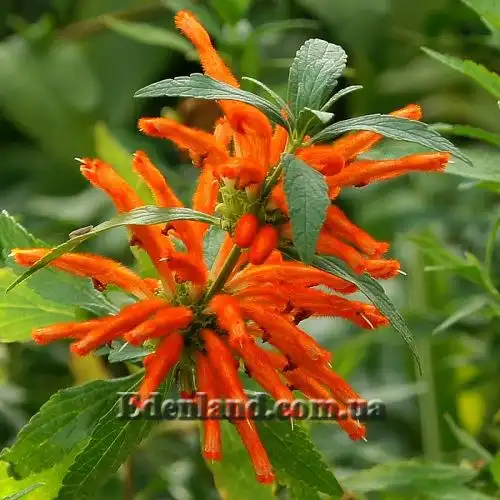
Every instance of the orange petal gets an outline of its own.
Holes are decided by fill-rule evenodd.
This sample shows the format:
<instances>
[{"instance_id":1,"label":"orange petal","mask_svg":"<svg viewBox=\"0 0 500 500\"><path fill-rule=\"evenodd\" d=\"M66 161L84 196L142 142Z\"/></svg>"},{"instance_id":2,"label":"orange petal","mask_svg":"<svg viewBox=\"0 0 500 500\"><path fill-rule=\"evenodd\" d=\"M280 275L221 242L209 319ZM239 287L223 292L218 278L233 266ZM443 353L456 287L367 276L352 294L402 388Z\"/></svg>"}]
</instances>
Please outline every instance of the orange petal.
<instances>
[{"instance_id":1,"label":"orange petal","mask_svg":"<svg viewBox=\"0 0 500 500\"><path fill-rule=\"evenodd\" d=\"M275 129L271 140L269 166L271 167L274 166L279 162L281 155L285 150L287 145L289 136L288 132L284 127L277 125Z\"/></svg>"},{"instance_id":2,"label":"orange petal","mask_svg":"<svg viewBox=\"0 0 500 500\"><path fill-rule=\"evenodd\" d=\"M245 340L249 338L243 318L241 314L240 308L237 300L228 295L221 294L216 296L210 301L209 308L216 314L218 325L229 333L229 342L232 347L242 345Z\"/></svg>"},{"instance_id":3,"label":"orange petal","mask_svg":"<svg viewBox=\"0 0 500 500\"><path fill-rule=\"evenodd\" d=\"M193 314L190 308L184 307L164 307L151 318L141 323L127 332L124 336L127 341L134 345L140 345L148 339L160 337L167 335L174 331L186 328L190 325L193 319Z\"/></svg>"},{"instance_id":4,"label":"orange petal","mask_svg":"<svg viewBox=\"0 0 500 500\"><path fill-rule=\"evenodd\" d=\"M261 442L254 424L251 420L246 419L244 420L236 420L234 424L241 438L243 443L247 450L251 459L256 475L258 481L263 484L271 484L275 481L275 477L272 471L272 466L265 450Z\"/></svg>"},{"instance_id":5,"label":"orange petal","mask_svg":"<svg viewBox=\"0 0 500 500\"><path fill-rule=\"evenodd\" d=\"M151 290L137 274L122 265L118 262L111 259L92 254L78 253L66 253L52 261L49 265L78 276L87 277L94 279L105 285L114 285L126 291L139 297L152 296L153 294ZM42 248L32 248L30 249L16 249L12 250L13 259L20 265L30 267L50 252L50 249Z\"/></svg>"},{"instance_id":6,"label":"orange petal","mask_svg":"<svg viewBox=\"0 0 500 500\"><path fill-rule=\"evenodd\" d=\"M229 84L235 87L239 87L239 85L229 69L214 48L207 32L193 14L185 10L180 10L175 17L175 25L191 42L195 47L199 55L205 74L215 79Z\"/></svg>"},{"instance_id":7,"label":"orange petal","mask_svg":"<svg viewBox=\"0 0 500 500\"><path fill-rule=\"evenodd\" d=\"M331 145L318 145L298 150L297 155L300 159L307 163L319 172L327 176L333 175L339 173L345 167L345 161L342 155L334 150Z\"/></svg>"},{"instance_id":8,"label":"orange petal","mask_svg":"<svg viewBox=\"0 0 500 500\"><path fill-rule=\"evenodd\" d=\"M177 332L173 332L162 340L155 352L148 356L149 360L145 365L145 369L146 373L143 381L139 389L138 398L139 407L142 407L147 400L158 388L171 370L179 360L184 346L184 339L182 335Z\"/></svg>"},{"instance_id":9,"label":"orange petal","mask_svg":"<svg viewBox=\"0 0 500 500\"><path fill-rule=\"evenodd\" d=\"M206 163L216 163L228 161L229 157L225 149L218 144L213 135L201 130L188 127L168 118L141 118L138 123L139 129L147 135L168 139L176 144L180 149L188 151L202 157L206 157Z\"/></svg>"},{"instance_id":10,"label":"orange petal","mask_svg":"<svg viewBox=\"0 0 500 500\"><path fill-rule=\"evenodd\" d=\"M358 247L364 253L369 256L379 256L387 252L389 248L389 244L384 242L378 242L363 230L351 222L341 209L331 204L327 212L327 216L325 222L325 227L336 235Z\"/></svg>"},{"instance_id":11,"label":"orange petal","mask_svg":"<svg viewBox=\"0 0 500 500\"><path fill-rule=\"evenodd\" d=\"M98 347L110 342L123 335L128 331L144 321L152 314L162 307L165 307L165 301L157 299L149 299L129 305L122 309L118 315L108 320L99 328L93 330L87 335L80 340L71 344L71 351L80 356L85 356Z\"/></svg>"},{"instance_id":12,"label":"orange petal","mask_svg":"<svg viewBox=\"0 0 500 500\"><path fill-rule=\"evenodd\" d=\"M383 138L383 136L373 132L365 131L361 131L346 135L334 141L332 145L332 150L340 154L345 160L349 160L370 149ZM389 114L393 116L401 117L419 121L422 117L422 111L419 105L411 104Z\"/></svg>"},{"instance_id":13,"label":"orange petal","mask_svg":"<svg viewBox=\"0 0 500 500\"><path fill-rule=\"evenodd\" d=\"M173 252L167 259L169 267L177 276L180 281L183 282L189 281L196 285L205 285L207 280L207 274L208 272L206 268L205 263L194 255L187 253Z\"/></svg>"},{"instance_id":14,"label":"orange petal","mask_svg":"<svg viewBox=\"0 0 500 500\"><path fill-rule=\"evenodd\" d=\"M221 179L226 178L236 181L236 189L243 189L251 184L260 184L264 181L265 175L265 170L256 162L252 159L248 158L233 158L229 162L217 165L214 169L216 176Z\"/></svg>"},{"instance_id":15,"label":"orange petal","mask_svg":"<svg viewBox=\"0 0 500 500\"><path fill-rule=\"evenodd\" d=\"M351 164L338 174L327 178L327 182L330 187L337 186L363 186L372 182L389 179L406 173L412 171L442 171L446 166L450 157L450 153L427 153L411 155L403 158L391 160L365 160L357 161Z\"/></svg>"},{"instance_id":16,"label":"orange petal","mask_svg":"<svg viewBox=\"0 0 500 500\"><path fill-rule=\"evenodd\" d=\"M321 230L316 249L318 253L335 256L341 259L345 262L357 273L362 273L365 269L365 259L357 250L331 235L327 231Z\"/></svg>"},{"instance_id":17,"label":"orange petal","mask_svg":"<svg viewBox=\"0 0 500 500\"><path fill-rule=\"evenodd\" d=\"M56 340L81 338L87 334L93 329L101 327L109 318L106 317L101 319L91 320L83 322L73 322L59 323L55 325L40 328L33 330L32 337L37 344L44 345Z\"/></svg>"}]
</instances>

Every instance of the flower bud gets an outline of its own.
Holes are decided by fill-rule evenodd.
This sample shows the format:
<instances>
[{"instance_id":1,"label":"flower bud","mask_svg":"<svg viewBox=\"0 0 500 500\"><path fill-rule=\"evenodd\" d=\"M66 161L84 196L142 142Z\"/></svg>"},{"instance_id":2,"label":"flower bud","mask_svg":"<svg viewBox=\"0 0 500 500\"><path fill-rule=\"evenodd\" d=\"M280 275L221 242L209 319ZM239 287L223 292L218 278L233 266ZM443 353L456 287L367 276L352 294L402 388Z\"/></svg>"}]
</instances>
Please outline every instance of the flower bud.
<instances>
[{"instance_id":1,"label":"flower bud","mask_svg":"<svg viewBox=\"0 0 500 500\"><path fill-rule=\"evenodd\" d=\"M251 245L254 240L259 228L259 222L256 216L252 214L247 213L240 218L236 224L233 236L235 243L241 248L247 248Z\"/></svg>"},{"instance_id":2,"label":"flower bud","mask_svg":"<svg viewBox=\"0 0 500 500\"><path fill-rule=\"evenodd\" d=\"M275 228L270 225L266 225L259 230L252 243L249 250L248 257L250 263L256 265L264 263L278 244L278 234Z\"/></svg>"}]
</instances>

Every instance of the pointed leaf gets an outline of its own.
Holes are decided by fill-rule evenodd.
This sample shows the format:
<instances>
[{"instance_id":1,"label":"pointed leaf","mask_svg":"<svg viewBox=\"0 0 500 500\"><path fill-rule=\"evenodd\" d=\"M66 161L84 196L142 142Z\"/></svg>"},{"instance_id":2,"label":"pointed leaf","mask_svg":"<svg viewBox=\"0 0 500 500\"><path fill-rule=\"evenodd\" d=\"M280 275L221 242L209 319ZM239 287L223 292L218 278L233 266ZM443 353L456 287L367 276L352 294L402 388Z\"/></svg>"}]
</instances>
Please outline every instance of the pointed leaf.
<instances>
[{"instance_id":1,"label":"pointed leaf","mask_svg":"<svg viewBox=\"0 0 500 500\"><path fill-rule=\"evenodd\" d=\"M321 109L330 96L346 66L347 56L342 47L319 39L309 39L298 51L290 69L288 87L288 100L291 104L292 110L297 117L299 111L305 107L313 109Z\"/></svg>"},{"instance_id":2,"label":"pointed leaf","mask_svg":"<svg viewBox=\"0 0 500 500\"><path fill-rule=\"evenodd\" d=\"M328 126L312 138L310 142L314 143L330 141L341 134L345 132L356 130L365 130L374 132L389 138L416 143L434 150L450 152L456 157L468 164L471 164L470 160L457 148L449 141L430 128L427 124L414 120L388 115L378 114L374 114L349 119L332 124Z\"/></svg>"},{"instance_id":3,"label":"pointed leaf","mask_svg":"<svg viewBox=\"0 0 500 500\"><path fill-rule=\"evenodd\" d=\"M15 279L15 275L10 269L0 269L0 295L2 299L0 303L0 342L22 342L31 340L31 334L33 329L60 322L75 320L75 308L73 307L44 299L27 286L23 285L10 294L5 295L6 288Z\"/></svg>"},{"instance_id":4,"label":"pointed leaf","mask_svg":"<svg viewBox=\"0 0 500 500\"><path fill-rule=\"evenodd\" d=\"M116 307L107 300L104 294L97 292L88 280L82 279L54 269L46 269L38 276L29 282L28 286L42 298L72 307L80 307L99 315L108 314L117 311ZM16 265L9 255L12 249L17 247L22 248L47 247L47 244L33 236L12 217L5 211L1 211L0 216L0 249L6 265L19 275L26 270Z\"/></svg>"},{"instance_id":5,"label":"pointed leaf","mask_svg":"<svg viewBox=\"0 0 500 500\"><path fill-rule=\"evenodd\" d=\"M284 187L291 220L293 241L303 262L309 263L314 257L318 236L325 219L327 209L330 203L327 186L324 177L298 158L290 154L285 154L282 158L282 163L284 167Z\"/></svg>"},{"instance_id":6,"label":"pointed leaf","mask_svg":"<svg viewBox=\"0 0 500 500\"><path fill-rule=\"evenodd\" d=\"M273 500L275 497L270 486L261 485L257 482L254 471L247 452L242 443L239 435L234 426L226 421L221 421L222 437L222 460L219 462L206 462L214 476L215 484L222 497L228 500L238 499L239 500Z\"/></svg>"},{"instance_id":7,"label":"pointed leaf","mask_svg":"<svg viewBox=\"0 0 500 500\"><path fill-rule=\"evenodd\" d=\"M260 436L279 479L283 478L285 483L288 477L303 483L314 490L338 497L343 494L343 490L332 472L328 467L306 432L300 424L294 423L293 428L289 420L264 420L256 422Z\"/></svg>"},{"instance_id":8,"label":"pointed leaf","mask_svg":"<svg viewBox=\"0 0 500 500\"><path fill-rule=\"evenodd\" d=\"M389 298L380 284L374 279L367 274L356 274L342 261L334 257L317 255L313 260L312 265L317 268L344 279L356 285L359 289L379 310L383 315L387 317L395 330L399 333L410 349L414 357L420 372L421 372L421 362L413 336L408 327L404 319ZM290 249L284 249L285 253L292 258L296 259L297 255L295 251Z\"/></svg>"},{"instance_id":9,"label":"pointed leaf","mask_svg":"<svg viewBox=\"0 0 500 500\"><path fill-rule=\"evenodd\" d=\"M201 74L192 74L192 75L163 80L155 83L143 88L136 92L135 97L193 97L211 100L232 100L247 103L259 109L274 122L284 127L289 128L281 113L280 108L261 97L232 86Z\"/></svg>"},{"instance_id":10,"label":"pointed leaf","mask_svg":"<svg viewBox=\"0 0 500 500\"><path fill-rule=\"evenodd\" d=\"M500 134L493 133L482 129L466 125L458 125L442 123L434 123L431 128L441 134L455 135L456 136L480 140L496 146L500 146Z\"/></svg>"},{"instance_id":11,"label":"pointed leaf","mask_svg":"<svg viewBox=\"0 0 500 500\"><path fill-rule=\"evenodd\" d=\"M212 224L218 224L219 218L187 208L163 208L155 206L144 206L119 215L94 227L84 231L62 244L54 248L34 265L26 271L8 287L7 291L10 291L38 271L42 269L55 259L66 253L71 251L86 240L103 232L113 228L131 225L152 225L164 223L172 221L185 220L197 221Z\"/></svg>"},{"instance_id":12,"label":"pointed leaf","mask_svg":"<svg viewBox=\"0 0 500 500\"><path fill-rule=\"evenodd\" d=\"M455 70L474 80L497 99L500 99L500 76L490 71L482 65L470 60L462 60L458 58L440 53L424 47L422 50L435 59Z\"/></svg>"},{"instance_id":13,"label":"pointed leaf","mask_svg":"<svg viewBox=\"0 0 500 500\"><path fill-rule=\"evenodd\" d=\"M220 248L227 234L226 232L219 228L215 226L211 226L206 233L204 239L204 257L205 263L208 269L211 269L215 261Z\"/></svg>"}]
</instances>

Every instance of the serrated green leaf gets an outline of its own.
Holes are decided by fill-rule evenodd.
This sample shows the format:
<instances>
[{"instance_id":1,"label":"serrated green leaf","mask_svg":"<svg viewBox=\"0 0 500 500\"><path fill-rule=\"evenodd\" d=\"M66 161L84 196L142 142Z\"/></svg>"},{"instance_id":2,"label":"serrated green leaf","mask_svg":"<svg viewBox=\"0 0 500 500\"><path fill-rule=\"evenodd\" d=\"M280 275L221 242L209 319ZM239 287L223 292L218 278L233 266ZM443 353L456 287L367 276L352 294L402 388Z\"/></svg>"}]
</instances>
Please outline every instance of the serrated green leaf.
<instances>
[{"instance_id":1,"label":"serrated green leaf","mask_svg":"<svg viewBox=\"0 0 500 500\"><path fill-rule=\"evenodd\" d=\"M120 214L115 217L96 226L74 237L62 244L57 246L20 276L8 287L7 291L11 290L23 282L32 275L45 267L52 261L65 253L69 252L88 239L113 228L131 225L152 225L181 220L188 220L202 222L210 224L218 224L219 218L187 208L163 208L155 206L143 206L135 209L129 212Z\"/></svg>"},{"instance_id":2,"label":"serrated green leaf","mask_svg":"<svg viewBox=\"0 0 500 500\"><path fill-rule=\"evenodd\" d=\"M413 336L404 319L389 298L380 284L374 279L367 274L356 274L342 261L334 257L317 255L313 260L312 265L317 268L344 279L356 285L359 289L377 308L383 315L387 317L395 330L399 333L410 349L413 355L420 372L421 372L421 360ZM297 258L294 251L285 249L284 251L292 258Z\"/></svg>"},{"instance_id":3,"label":"serrated green leaf","mask_svg":"<svg viewBox=\"0 0 500 500\"><path fill-rule=\"evenodd\" d=\"M467 488L466 483L472 479L476 472L472 469L440 463L423 463L416 461L402 461L378 465L370 469L353 474L344 480L345 486L357 493L363 494L373 492L381 492L385 495L390 494L397 495L396 498L412 498L417 490L419 500L439 500L465 498L469 500L487 500L491 497Z\"/></svg>"},{"instance_id":4,"label":"serrated green leaf","mask_svg":"<svg viewBox=\"0 0 500 500\"><path fill-rule=\"evenodd\" d=\"M211 100L230 100L242 102L249 104L259 109L274 122L288 129L287 121L282 117L280 108L261 97L232 86L201 74L192 74L192 75L163 80L152 84L137 91L134 96L139 98L150 97L193 97Z\"/></svg>"},{"instance_id":5,"label":"serrated green leaf","mask_svg":"<svg viewBox=\"0 0 500 500\"><path fill-rule=\"evenodd\" d=\"M317 131L322 129L326 125L333 120L334 114L329 112L310 109L311 108L304 108L300 111L299 115L296 128L300 131L301 134L308 135L314 134Z\"/></svg>"},{"instance_id":6,"label":"serrated green leaf","mask_svg":"<svg viewBox=\"0 0 500 500\"><path fill-rule=\"evenodd\" d=\"M31 280L28 286L42 298L72 307L80 307L99 315L112 313L117 311L116 307L108 301L104 295L96 291L89 282L54 269L46 269L38 276ZM16 265L12 259L8 257L13 248L47 247L47 244L37 239L29 233L12 217L5 211L1 211L0 216L0 250L5 260L5 265L12 269L19 276L25 269Z\"/></svg>"},{"instance_id":7,"label":"serrated green leaf","mask_svg":"<svg viewBox=\"0 0 500 500\"><path fill-rule=\"evenodd\" d=\"M488 70L487 68L480 64L470 60L462 60L458 58L440 53L424 47L422 50L435 59L453 69L476 81L480 85L497 99L500 99L500 76Z\"/></svg>"},{"instance_id":8,"label":"serrated green leaf","mask_svg":"<svg viewBox=\"0 0 500 500\"><path fill-rule=\"evenodd\" d=\"M10 294L5 295L6 288L15 279L15 275L10 269L0 269L0 342L23 342L31 339L31 333L33 329L60 322L69 321L75 319L75 308L73 307L44 299L38 295L26 285L20 287Z\"/></svg>"},{"instance_id":9,"label":"serrated green leaf","mask_svg":"<svg viewBox=\"0 0 500 500\"><path fill-rule=\"evenodd\" d=\"M466 125L457 125L442 123L434 123L431 127L439 133L447 135L452 135L474 139L477 139L486 142L495 146L500 146L500 134L493 133L482 129Z\"/></svg>"},{"instance_id":10,"label":"serrated green leaf","mask_svg":"<svg viewBox=\"0 0 500 500\"><path fill-rule=\"evenodd\" d=\"M329 141L343 133L355 130L365 130L374 132L393 139L415 143L437 151L444 151L449 152L466 163L471 164L470 160L457 148L449 141L430 128L427 124L418 121L390 115L374 114L349 119L332 124L327 127L317 134L311 139L310 143L317 143Z\"/></svg>"},{"instance_id":11,"label":"serrated green leaf","mask_svg":"<svg viewBox=\"0 0 500 500\"><path fill-rule=\"evenodd\" d=\"M31 492L41 487L44 483L39 482L31 485L14 494L3 497L3 500L17 500L24 497L30 493Z\"/></svg>"},{"instance_id":12,"label":"serrated green leaf","mask_svg":"<svg viewBox=\"0 0 500 500\"><path fill-rule=\"evenodd\" d=\"M305 483L296 479L288 478L286 482L289 489L289 494L292 500L321 500L321 499L316 489Z\"/></svg>"},{"instance_id":13,"label":"serrated green leaf","mask_svg":"<svg viewBox=\"0 0 500 500\"><path fill-rule=\"evenodd\" d=\"M279 479L289 477L306 485L316 490L338 498L343 494L343 490L332 472L327 466L305 430L298 424L291 425L290 421L268 420L256 421L259 434Z\"/></svg>"},{"instance_id":14,"label":"serrated green leaf","mask_svg":"<svg viewBox=\"0 0 500 500\"><path fill-rule=\"evenodd\" d=\"M20 432L11 448L4 450L0 456L1 460L11 463L16 473L23 478L52 467L59 463L79 442L87 440L102 414L106 414L116 406L117 400L117 392L133 391L142 377L142 373L128 377L119 379L91 382L87 384L59 391L44 404L39 411Z\"/></svg>"},{"instance_id":15,"label":"serrated green leaf","mask_svg":"<svg viewBox=\"0 0 500 500\"><path fill-rule=\"evenodd\" d=\"M219 462L206 462L214 476L215 484L222 498L229 500L272 500L275 498L271 487L259 484L256 479L254 471L247 452L242 443L239 435L233 425L226 421L221 421L222 441L222 460Z\"/></svg>"},{"instance_id":16,"label":"serrated green leaf","mask_svg":"<svg viewBox=\"0 0 500 500\"><path fill-rule=\"evenodd\" d=\"M216 259L217 255L227 233L221 229L215 226L211 226L206 233L204 239L204 257L205 263L208 269L211 269Z\"/></svg>"},{"instance_id":17,"label":"serrated green leaf","mask_svg":"<svg viewBox=\"0 0 500 500\"><path fill-rule=\"evenodd\" d=\"M284 187L291 220L293 241L303 262L307 263L311 262L315 254L317 240L326 216L326 212L330 202L328 194L328 189L324 177L298 158L291 154L283 154L282 161L284 169Z\"/></svg>"},{"instance_id":18,"label":"serrated green leaf","mask_svg":"<svg viewBox=\"0 0 500 500\"><path fill-rule=\"evenodd\" d=\"M291 103L292 110L297 117L299 111L305 107L320 110L330 96L346 66L347 56L342 47L319 39L309 39L298 51L290 69L288 85L287 101Z\"/></svg>"},{"instance_id":19,"label":"serrated green leaf","mask_svg":"<svg viewBox=\"0 0 500 500\"><path fill-rule=\"evenodd\" d=\"M115 32L132 40L149 45L164 47L173 50L186 54L193 51L192 45L183 37L177 33L145 23L133 22L127 21L110 16L103 16L102 19L103 24Z\"/></svg>"}]
</instances>

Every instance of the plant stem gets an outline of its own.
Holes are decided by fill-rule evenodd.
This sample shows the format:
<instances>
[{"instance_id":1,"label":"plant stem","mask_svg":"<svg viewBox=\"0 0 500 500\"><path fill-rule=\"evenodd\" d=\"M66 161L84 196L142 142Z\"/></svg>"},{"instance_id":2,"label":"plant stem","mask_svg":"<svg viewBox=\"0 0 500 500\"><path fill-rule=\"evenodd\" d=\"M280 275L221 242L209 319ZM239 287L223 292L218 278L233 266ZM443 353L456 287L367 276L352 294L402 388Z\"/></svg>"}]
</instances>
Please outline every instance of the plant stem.
<instances>
[{"instance_id":1,"label":"plant stem","mask_svg":"<svg viewBox=\"0 0 500 500\"><path fill-rule=\"evenodd\" d=\"M203 301L205 303L209 301L216 293L222 289L233 270L236 265L241 254L241 249L236 245L234 245L229 254L224 264L215 280L214 280L204 296Z\"/></svg>"}]
</instances>

